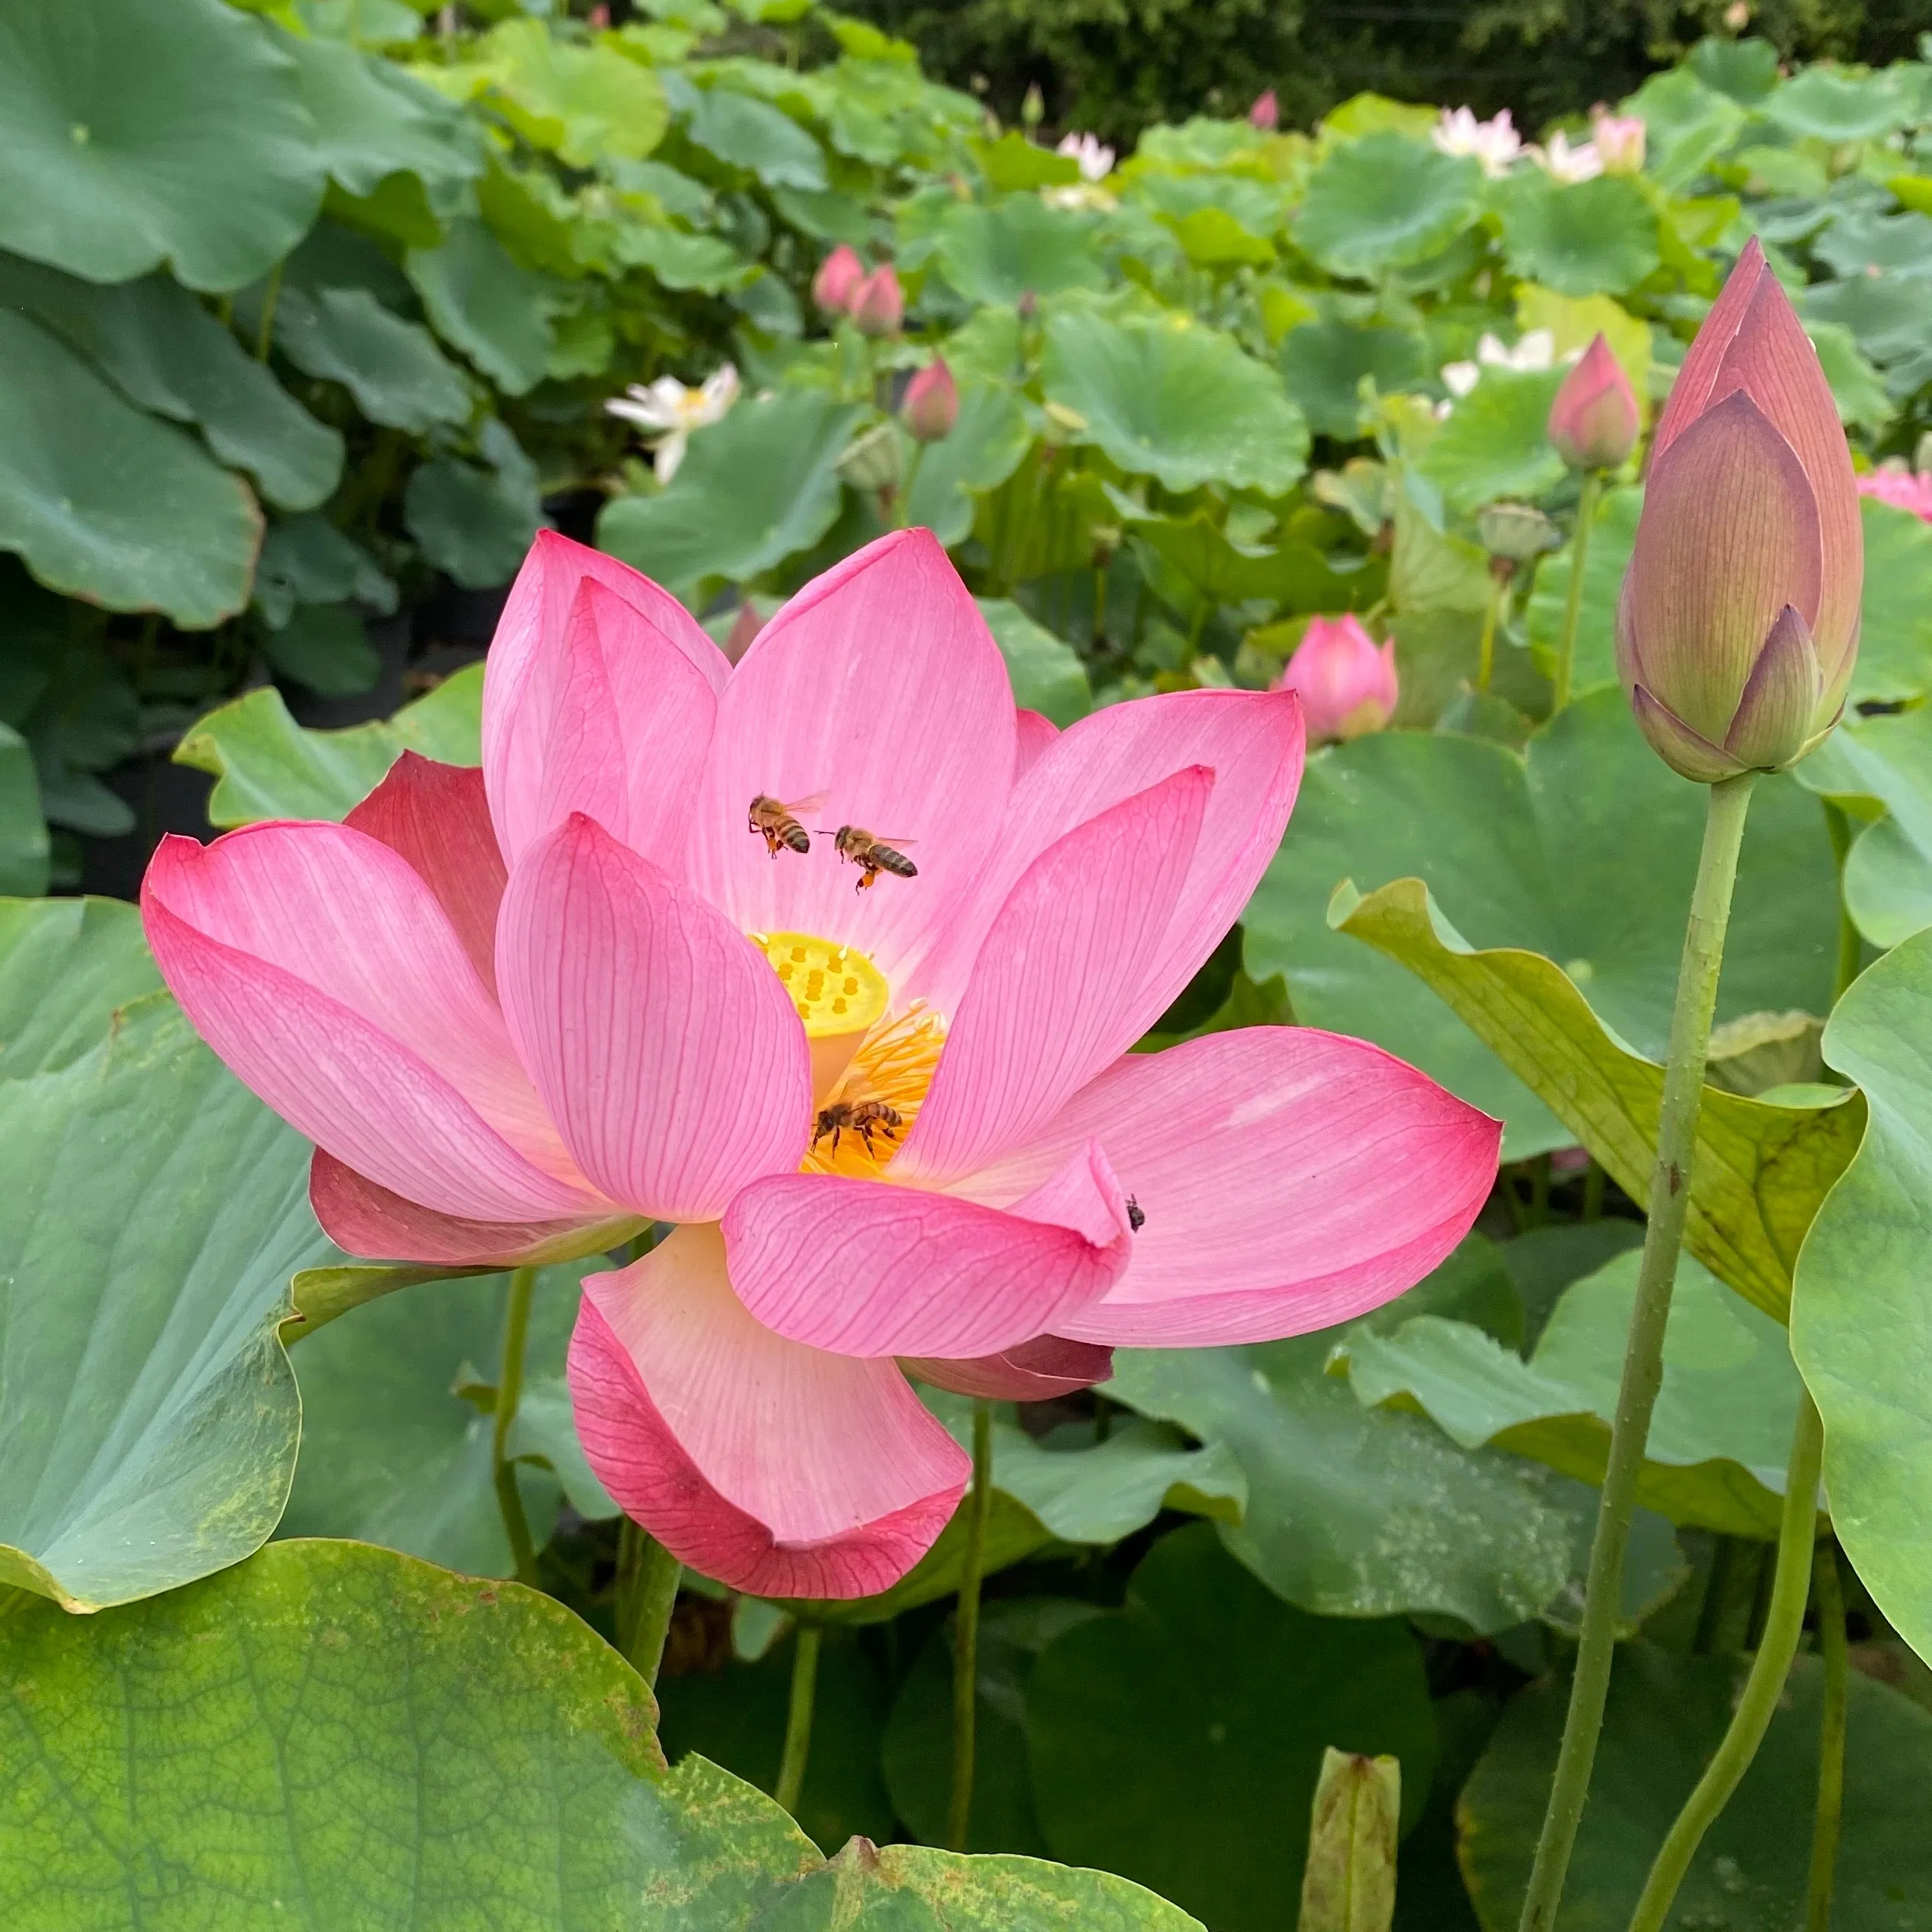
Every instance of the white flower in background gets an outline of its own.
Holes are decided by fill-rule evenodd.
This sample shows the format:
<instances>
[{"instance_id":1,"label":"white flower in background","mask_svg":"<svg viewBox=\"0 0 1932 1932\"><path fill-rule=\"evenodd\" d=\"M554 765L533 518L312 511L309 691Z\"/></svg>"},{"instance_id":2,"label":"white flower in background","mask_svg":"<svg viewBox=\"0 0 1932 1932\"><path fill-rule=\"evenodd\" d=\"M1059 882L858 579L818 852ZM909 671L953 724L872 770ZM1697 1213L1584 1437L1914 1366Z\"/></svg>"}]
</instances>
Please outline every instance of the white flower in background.
<instances>
[{"instance_id":1,"label":"white flower in background","mask_svg":"<svg viewBox=\"0 0 1932 1932\"><path fill-rule=\"evenodd\" d=\"M1558 131L1552 136L1546 150L1532 146L1526 152L1556 181L1570 184L1589 180L1604 172L1604 161L1594 141L1584 141L1572 147L1564 134Z\"/></svg>"},{"instance_id":2,"label":"white flower in background","mask_svg":"<svg viewBox=\"0 0 1932 1932\"><path fill-rule=\"evenodd\" d=\"M1058 143L1057 153L1076 160L1083 180L1091 184L1102 181L1112 171L1116 151L1101 143L1091 132L1068 133Z\"/></svg>"},{"instance_id":3,"label":"white flower in background","mask_svg":"<svg viewBox=\"0 0 1932 1932\"><path fill-rule=\"evenodd\" d=\"M1480 160L1486 174L1493 178L1504 176L1522 151L1522 143L1508 110L1502 110L1490 121L1480 121L1467 106L1444 111L1432 131L1433 142L1440 152L1455 156L1473 156Z\"/></svg>"},{"instance_id":4,"label":"white flower in background","mask_svg":"<svg viewBox=\"0 0 1932 1932\"><path fill-rule=\"evenodd\" d=\"M654 466L659 482L668 484L680 465L691 432L722 420L740 394L741 382L735 366L727 362L697 388L689 388L673 376L663 376L648 386L632 386L623 397L608 399L606 411L660 436L654 447Z\"/></svg>"},{"instance_id":5,"label":"white flower in background","mask_svg":"<svg viewBox=\"0 0 1932 1932\"><path fill-rule=\"evenodd\" d=\"M1520 372L1545 372L1555 366L1554 333L1546 328L1527 332L1512 348L1486 331L1479 340L1476 359L1451 363L1441 369L1441 379L1454 399L1465 398L1475 388L1484 367L1502 368ZM1438 416L1447 416L1452 405L1447 401L1438 407Z\"/></svg>"}]
</instances>

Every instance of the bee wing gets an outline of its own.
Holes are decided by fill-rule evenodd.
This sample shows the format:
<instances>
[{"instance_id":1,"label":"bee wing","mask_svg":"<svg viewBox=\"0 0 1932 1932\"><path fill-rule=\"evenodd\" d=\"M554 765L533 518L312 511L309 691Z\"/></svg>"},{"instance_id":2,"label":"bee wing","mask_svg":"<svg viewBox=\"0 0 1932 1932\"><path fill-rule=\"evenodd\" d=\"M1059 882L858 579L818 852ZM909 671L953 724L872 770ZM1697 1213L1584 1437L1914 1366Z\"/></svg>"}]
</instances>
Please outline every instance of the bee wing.
<instances>
[{"instance_id":1,"label":"bee wing","mask_svg":"<svg viewBox=\"0 0 1932 1932\"><path fill-rule=\"evenodd\" d=\"M914 847L920 842L917 839L898 835L874 832L870 835L875 844L898 850Z\"/></svg>"},{"instance_id":2,"label":"bee wing","mask_svg":"<svg viewBox=\"0 0 1932 1932\"><path fill-rule=\"evenodd\" d=\"M784 809L794 816L815 813L823 808L828 794L823 790L795 800L786 802Z\"/></svg>"}]
</instances>

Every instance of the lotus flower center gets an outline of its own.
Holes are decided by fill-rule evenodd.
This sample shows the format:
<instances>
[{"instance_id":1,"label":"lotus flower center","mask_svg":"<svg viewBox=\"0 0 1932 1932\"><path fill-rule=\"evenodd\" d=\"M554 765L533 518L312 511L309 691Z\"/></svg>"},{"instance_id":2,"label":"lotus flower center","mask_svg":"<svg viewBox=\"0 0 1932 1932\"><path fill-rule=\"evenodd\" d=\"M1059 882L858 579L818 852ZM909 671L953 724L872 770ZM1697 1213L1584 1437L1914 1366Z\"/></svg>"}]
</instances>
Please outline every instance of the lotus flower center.
<instances>
[{"instance_id":1,"label":"lotus flower center","mask_svg":"<svg viewBox=\"0 0 1932 1932\"><path fill-rule=\"evenodd\" d=\"M891 1016L891 988L886 977L865 952L817 936L789 932L753 935L793 1000L811 1048L815 1137L802 1166L805 1171L879 1178L913 1124L932 1081L946 1032L940 1018L920 1004Z\"/></svg>"}]
</instances>

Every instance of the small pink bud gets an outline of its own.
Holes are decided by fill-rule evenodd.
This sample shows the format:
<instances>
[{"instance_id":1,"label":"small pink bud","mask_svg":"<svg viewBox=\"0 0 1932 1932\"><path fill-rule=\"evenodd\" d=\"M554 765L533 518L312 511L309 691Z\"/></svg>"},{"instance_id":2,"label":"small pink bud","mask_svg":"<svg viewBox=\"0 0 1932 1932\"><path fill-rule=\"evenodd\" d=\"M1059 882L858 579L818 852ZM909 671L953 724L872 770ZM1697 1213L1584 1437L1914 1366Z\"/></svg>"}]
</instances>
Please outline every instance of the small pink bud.
<instances>
[{"instance_id":1,"label":"small pink bud","mask_svg":"<svg viewBox=\"0 0 1932 1932\"><path fill-rule=\"evenodd\" d=\"M1642 172L1646 155L1646 124L1640 116L1617 116L1600 114L1593 121L1592 139L1604 172L1611 174L1635 175Z\"/></svg>"},{"instance_id":2,"label":"small pink bud","mask_svg":"<svg viewBox=\"0 0 1932 1932\"><path fill-rule=\"evenodd\" d=\"M914 376L905 393L902 415L908 430L918 441L924 444L938 441L950 434L956 423L960 408L957 384L943 357L935 356L934 361Z\"/></svg>"},{"instance_id":3,"label":"small pink bud","mask_svg":"<svg viewBox=\"0 0 1932 1932\"><path fill-rule=\"evenodd\" d=\"M1248 118L1253 126L1264 131L1274 131L1278 128L1280 116L1279 104L1275 91L1270 88L1256 98L1250 107Z\"/></svg>"},{"instance_id":4,"label":"small pink bud","mask_svg":"<svg viewBox=\"0 0 1932 1932\"><path fill-rule=\"evenodd\" d=\"M829 314L848 313L854 292L866 278L866 271L860 259L850 245L842 244L821 263L812 284L812 296L818 308Z\"/></svg>"},{"instance_id":5,"label":"small pink bud","mask_svg":"<svg viewBox=\"0 0 1932 1932\"><path fill-rule=\"evenodd\" d=\"M1618 605L1616 650L1620 677L1646 738L1674 770L1698 782L1718 782L1750 770L1781 770L1804 755L1837 723L1856 658L1862 578L1862 536L1856 482L1831 392L1802 324L1752 239L1687 354L1657 428L1636 543Z\"/></svg>"},{"instance_id":6,"label":"small pink bud","mask_svg":"<svg viewBox=\"0 0 1932 1932\"><path fill-rule=\"evenodd\" d=\"M1635 445L1640 426L1637 402L1627 376L1600 332L1563 380L1552 404L1548 421L1549 440L1568 466L1585 470L1617 468L1627 459Z\"/></svg>"},{"instance_id":7,"label":"small pink bud","mask_svg":"<svg viewBox=\"0 0 1932 1932\"><path fill-rule=\"evenodd\" d=\"M850 311L859 331L869 336L886 336L898 332L904 316L904 296L893 267L887 262L860 281L850 293Z\"/></svg>"},{"instance_id":8,"label":"small pink bud","mask_svg":"<svg viewBox=\"0 0 1932 1932\"><path fill-rule=\"evenodd\" d=\"M1400 696L1394 639L1378 649L1356 616L1346 614L1337 618L1313 616L1275 688L1294 691L1301 700L1306 733L1309 740L1346 740L1385 728L1394 714Z\"/></svg>"}]
</instances>

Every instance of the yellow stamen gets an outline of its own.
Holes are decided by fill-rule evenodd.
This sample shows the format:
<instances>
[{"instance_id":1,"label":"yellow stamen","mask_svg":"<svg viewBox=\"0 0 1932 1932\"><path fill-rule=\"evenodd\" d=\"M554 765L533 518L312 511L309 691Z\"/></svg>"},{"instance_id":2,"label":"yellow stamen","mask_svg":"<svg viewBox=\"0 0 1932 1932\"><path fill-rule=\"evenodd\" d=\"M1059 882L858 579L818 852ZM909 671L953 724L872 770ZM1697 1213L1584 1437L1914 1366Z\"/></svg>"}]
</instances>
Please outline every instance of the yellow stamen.
<instances>
[{"instance_id":1,"label":"yellow stamen","mask_svg":"<svg viewBox=\"0 0 1932 1932\"><path fill-rule=\"evenodd\" d=\"M869 1102L881 1103L898 1117L898 1126L874 1125L868 1149L864 1136L847 1128L837 1133L837 1146L830 1132L818 1139L802 1162L802 1170L867 1179L879 1178L914 1124L929 1088L945 1037L945 1028L938 1016L920 1005L871 1029L838 1082L818 1106L824 1109L858 1108Z\"/></svg>"}]
</instances>

